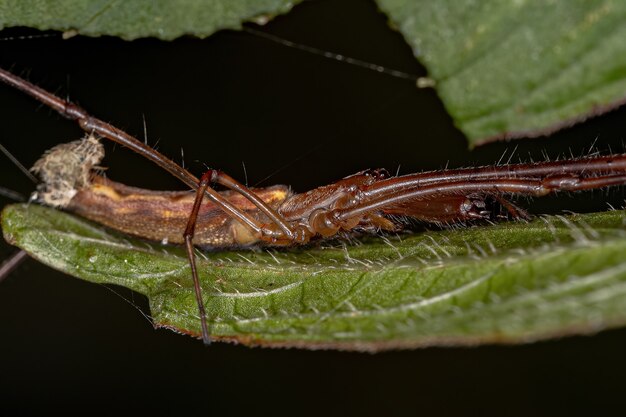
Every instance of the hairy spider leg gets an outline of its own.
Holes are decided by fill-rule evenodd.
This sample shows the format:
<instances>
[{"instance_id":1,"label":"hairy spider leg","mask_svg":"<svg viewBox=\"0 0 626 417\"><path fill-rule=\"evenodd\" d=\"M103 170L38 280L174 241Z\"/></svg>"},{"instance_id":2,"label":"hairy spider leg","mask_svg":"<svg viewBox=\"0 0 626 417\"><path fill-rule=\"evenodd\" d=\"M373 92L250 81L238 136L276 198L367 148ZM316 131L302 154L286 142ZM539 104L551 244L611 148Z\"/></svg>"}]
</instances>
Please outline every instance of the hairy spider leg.
<instances>
[{"instance_id":1,"label":"hairy spider leg","mask_svg":"<svg viewBox=\"0 0 626 417\"><path fill-rule=\"evenodd\" d=\"M384 212L387 207L413 200L435 199L455 195L468 195L472 193L479 193L497 195L505 194L535 196L541 196L560 191L579 191L626 184L626 169L622 167L621 172L611 175L601 175L590 177L583 177L573 174L559 174L542 178L502 178L486 179L482 178L477 180L470 179L451 181L423 186L416 186L402 189L402 182L395 183L398 192L389 192L373 199L365 197L357 204L349 208L332 210L325 214L330 222L344 222L355 217L379 210ZM612 157L616 160L626 161L626 153ZM382 187L387 187L383 180ZM413 179L407 178L408 182Z\"/></svg>"},{"instance_id":2,"label":"hairy spider leg","mask_svg":"<svg viewBox=\"0 0 626 417\"><path fill-rule=\"evenodd\" d=\"M472 181L483 179L516 178L520 179L527 178L538 178L552 175L572 173L583 175L626 171L626 156L618 154L614 155L586 158L582 157L574 160L569 160L514 164L503 166L488 166L472 168L450 169L410 174L402 176L389 178L366 187L362 190L370 197L385 194L407 188L416 188L433 184L438 184L465 179Z\"/></svg>"}]
</instances>

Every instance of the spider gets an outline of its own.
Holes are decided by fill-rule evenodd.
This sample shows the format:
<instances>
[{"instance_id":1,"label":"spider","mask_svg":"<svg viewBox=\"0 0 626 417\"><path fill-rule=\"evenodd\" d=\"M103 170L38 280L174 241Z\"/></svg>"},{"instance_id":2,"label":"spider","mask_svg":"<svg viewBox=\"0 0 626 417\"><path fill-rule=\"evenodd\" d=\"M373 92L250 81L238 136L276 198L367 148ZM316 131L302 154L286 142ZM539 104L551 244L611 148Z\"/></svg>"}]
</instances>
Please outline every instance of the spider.
<instances>
[{"instance_id":1,"label":"spider","mask_svg":"<svg viewBox=\"0 0 626 417\"><path fill-rule=\"evenodd\" d=\"M524 218L528 215L507 200L509 196L543 196L560 191L577 191L626 184L626 154L591 156L559 161L443 170L391 177L384 168L362 171L333 183L298 194L283 185L261 188L249 188L220 170L210 169L198 178L154 149L112 125L92 116L81 108L9 72L0 69L0 81L24 92L78 124L88 135L85 139L58 146L47 152L33 167L43 180L36 194L37 201L63 208L120 231L149 239L185 245L191 268L204 343L210 343L210 334L195 262L194 245L204 247L289 246L306 244L312 241L354 232L399 231L407 225L398 218L409 218L431 223L450 224L475 220L489 220L499 216L490 208L495 200L512 218ZM104 154L98 138L107 139L129 148L158 165L193 189L195 193L151 191L124 185L101 177L94 171ZM215 191L214 184L226 187L226 191Z\"/></svg>"}]
</instances>

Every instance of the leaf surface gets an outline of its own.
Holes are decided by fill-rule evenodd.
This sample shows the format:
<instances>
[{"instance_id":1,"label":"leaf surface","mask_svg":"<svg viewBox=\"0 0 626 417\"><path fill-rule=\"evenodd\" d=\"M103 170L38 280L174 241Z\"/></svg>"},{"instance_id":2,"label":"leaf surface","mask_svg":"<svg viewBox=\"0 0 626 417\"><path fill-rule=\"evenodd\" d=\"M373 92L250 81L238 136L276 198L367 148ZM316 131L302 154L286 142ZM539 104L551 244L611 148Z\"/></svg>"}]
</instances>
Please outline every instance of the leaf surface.
<instances>
[{"instance_id":1,"label":"leaf surface","mask_svg":"<svg viewBox=\"0 0 626 417\"><path fill-rule=\"evenodd\" d=\"M492 140L520 136L544 134L623 104L626 96L626 2L607 0L588 1L584 0L545 2L528 1L468 0L417 1L407 0L377 0L379 5L413 48L414 54L427 68L437 91L456 124L467 136L471 146Z\"/></svg>"},{"instance_id":2,"label":"leaf surface","mask_svg":"<svg viewBox=\"0 0 626 417\"><path fill-rule=\"evenodd\" d=\"M15 26L27 26L43 30L50 29L69 31L91 36L111 35L130 40L142 37L157 37L161 39L171 39L188 34L202 37L207 36L221 29L239 28L242 22L251 20L266 21L274 15L286 12L300 0L106 0L0 0L0 28Z\"/></svg>"},{"instance_id":3,"label":"leaf surface","mask_svg":"<svg viewBox=\"0 0 626 417\"><path fill-rule=\"evenodd\" d=\"M440 345L469 345L485 343L515 343L589 332L626 324L626 215L622 210L584 215L545 217L526 223L518 222L382 238L369 238L359 242L336 242L316 247L281 250L248 250L206 253L198 260L205 300L214 338L250 344L377 351L385 349ZM199 322L189 268L183 249L131 239L104 229L72 215L36 205L12 205L5 208L1 221L5 238L45 264L91 282L123 285L148 296L155 325L168 327L184 333L199 335Z\"/></svg>"}]
</instances>

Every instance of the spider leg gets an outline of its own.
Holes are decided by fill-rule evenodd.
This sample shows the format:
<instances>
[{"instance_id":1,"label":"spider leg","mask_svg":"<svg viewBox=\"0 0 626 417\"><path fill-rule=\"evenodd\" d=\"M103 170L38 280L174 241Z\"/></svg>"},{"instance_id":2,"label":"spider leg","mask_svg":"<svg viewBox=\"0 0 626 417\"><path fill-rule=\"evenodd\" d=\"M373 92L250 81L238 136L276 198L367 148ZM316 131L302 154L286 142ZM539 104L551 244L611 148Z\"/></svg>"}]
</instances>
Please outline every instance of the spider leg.
<instances>
[{"instance_id":1,"label":"spider leg","mask_svg":"<svg viewBox=\"0 0 626 417\"><path fill-rule=\"evenodd\" d=\"M193 243L193 239L199 211L202 201L205 192L208 188L212 178L212 172L209 171L201 177L196 194L193 207L191 212L183 235L190 266L191 268L195 294L201 323L202 338L205 345L210 345L210 333L208 327L205 307L198 275L194 249Z\"/></svg>"},{"instance_id":2,"label":"spider leg","mask_svg":"<svg viewBox=\"0 0 626 417\"><path fill-rule=\"evenodd\" d=\"M10 275L12 271L18 267L22 262L28 259L28 255L26 251L22 250L19 250L13 254L6 260L0 265L0 281L4 280L4 279Z\"/></svg>"},{"instance_id":3,"label":"spider leg","mask_svg":"<svg viewBox=\"0 0 626 417\"><path fill-rule=\"evenodd\" d=\"M506 209L506 210L513 219L531 220L531 215L527 211L516 205L511 202L502 196L494 193L493 197L502 207Z\"/></svg>"},{"instance_id":4,"label":"spider leg","mask_svg":"<svg viewBox=\"0 0 626 417\"><path fill-rule=\"evenodd\" d=\"M419 205L430 200L439 204L452 196L463 197L476 193L484 193L496 196L512 195L542 196L561 191L579 191L626 184L626 173L618 173L588 177L574 174L566 174L554 175L543 178L498 178L491 180L448 181L440 184L434 184L412 188L405 188L401 187L395 192L388 192L381 196L374 194L374 198L370 198L365 192L359 202L351 207L332 210L325 214L326 221L338 224L343 224L353 218L363 216L371 212L384 211L390 208L407 207L403 213L413 217L419 217L419 213L414 208L410 208L412 203ZM456 214L458 219L462 220L468 216L460 209ZM449 219L449 213L443 217L444 221ZM395 214L403 214L396 209ZM436 217L433 221L443 221Z\"/></svg>"},{"instance_id":5,"label":"spider leg","mask_svg":"<svg viewBox=\"0 0 626 417\"><path fill-rule=\"evenodd\" d=\"M618 155L598 156L568 160L534 163L503 165L505 166L488 166L473 168L449 169L438 171L415 173L383 180L363 188L368 197L381 196L391 192L397 192L401 189L414 189L435 184L442 184L457 181L495 180L508 178L527 179L538 179L550 176L572 174L586 176L609 175L613 173L626 172L626 154L616 154Z\"/></svg>"}]
</instances>

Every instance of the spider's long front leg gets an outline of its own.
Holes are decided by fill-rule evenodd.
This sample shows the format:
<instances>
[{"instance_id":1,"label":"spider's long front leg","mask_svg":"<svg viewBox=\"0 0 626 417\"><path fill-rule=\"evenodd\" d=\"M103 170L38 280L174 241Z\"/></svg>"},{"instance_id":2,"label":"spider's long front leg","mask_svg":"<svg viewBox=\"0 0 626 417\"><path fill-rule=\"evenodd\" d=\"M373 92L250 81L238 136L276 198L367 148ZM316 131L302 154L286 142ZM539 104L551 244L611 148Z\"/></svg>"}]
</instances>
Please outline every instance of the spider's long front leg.
<instances>
[{"instance_id":1,"label":"spider's long front leg","mask_svg":"<svg viewBox=\"0 0 626 417\"><path fill-rule=\"evenodd\" d=\"M425 186L404 188L401 183L396 183L395 192L391 191L385 193L381 196L374 194L374 198L369 197L366 191L360 202L349 208L334 210L325 214L330 222L341 223L374 212L384 212L393 208L410 205L412 201L419 204L430 199L437 201L455 196L466 196L476 193L487 195L520 195L541 197L559 191L578 191L594 189L626 184L626 172L619 172L614 174L591 176L568 174L561 174L553 175L542 178L518 178L472 179L446 181L440 184L433 184ZM459 210L458 217L462 220L465 214ZM417 217L414 212L407 210L408 215ZM620 155L621 158L626 159L626 155ZM380 185L385 186L383 180Z\"/></svg>"},{"instance_id":2,"label":"spider's long front leg","mask_svg":"<svg viewBox=\"0 0 626 417\"><path fill-rule=\"evenodd\" d=\"M362 188L362 198L359 204L336 213L338 219L348 219L370 210L380 210L384 213L407 215L428 221L443 222L470 219L476 217L476 210L471 199L465 200L464 196L468 197L473 193L480 195L491 195L497 199L504 199L506 195L524 195L539 196L558 191L573 191L617 185L626 183L622 178L626 173L626 153L617 155L585 157L570 160L457 169L412 174L382 180ZM516 210L504 205L511 215L517 216Z\"/></svg>"},{"instance_id":3,"label":"spider's long front leg","mask_svg":"<svg viewBox=\"0 0 626 417\"><path fill-rule=\"evenodd\" d=\"M413 189L434 184L443 184L455 181L499 180L504 178L537 179L555 175L574 174L585 176L602 175L613 173L626 173L626 154L616 154L618 155L585 157L568 160L545 162L513 164L498 166L488 166L473 168L449 169L438 171L425 172L405 175L386 179L363 188L363 192L367 194L367 198L381 197L389 193L395 193L402 189Z\"/></svg>"}]
</instances>

